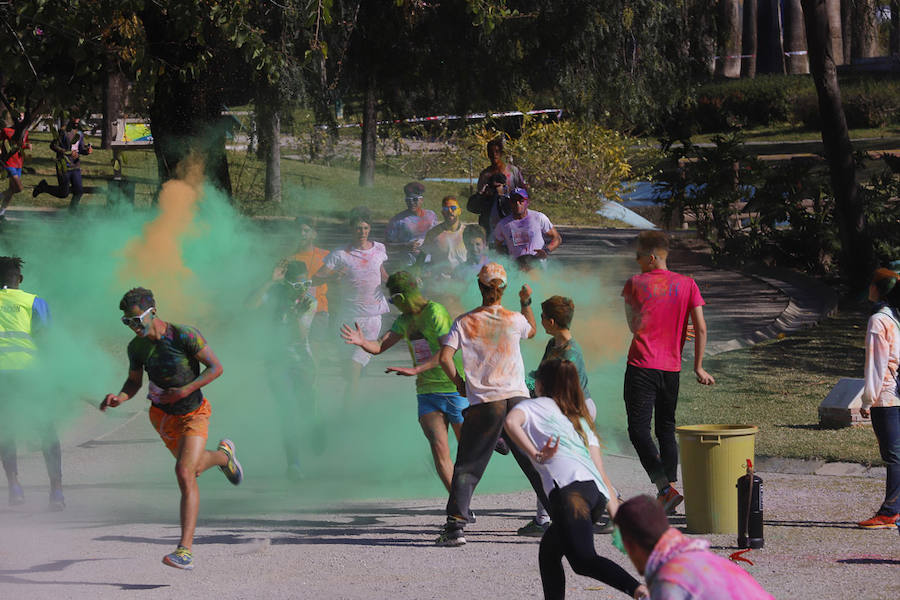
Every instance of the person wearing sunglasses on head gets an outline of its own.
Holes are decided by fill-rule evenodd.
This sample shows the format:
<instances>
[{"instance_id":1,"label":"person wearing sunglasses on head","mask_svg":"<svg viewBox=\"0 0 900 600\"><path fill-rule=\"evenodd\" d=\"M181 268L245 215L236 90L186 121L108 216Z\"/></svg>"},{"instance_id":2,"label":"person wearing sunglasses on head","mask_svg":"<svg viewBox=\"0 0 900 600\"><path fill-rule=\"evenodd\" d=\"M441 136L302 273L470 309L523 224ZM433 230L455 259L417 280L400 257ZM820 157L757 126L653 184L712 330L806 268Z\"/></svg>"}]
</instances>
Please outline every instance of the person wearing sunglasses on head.
<instances>
[{"instance_id":1,"label":"person wearing sunglasses on head","mask_svg":"<svg viewBox=\"0 0 900 600\"><path fill-rule=\"evenodd\" d=\"M410 182L404 188L406 209L393 216L388 223L386 236L387 248L391 254L392 258L399 258L400 253L406 253L405 264L410 265L416 262L422 248L427 232L439 223L435 212L424 208L424 200L425 186L419 182Z\"/></svg>"},{"instance_id":2,"label":"person wearing sunglasses on head","mask_svg":"<svg viewBox=\"0 0 900 600\"><path fill-rule=\"evenodd\" d=\"M19 403L31 395L35 377L42 373L38 366L38 344L40 335L50 324L49 308L44 299L20 289L23 278L21 270L24 261L16 256L2 256L0 260L0 365L0 382L3 392L0 402L0 455L8 483L10 505L19 505L25 502L24 492L18 480L15 434L21 434L16 414L20 408ZM62 485L61 451L58 436L49 414L41 414L37 424L41 434L42 450L50 482L49 508L53 511L62 511L65 507Z\"/></svg>"},{"instance_id":3,"label":"person wearing sunglasses on head","mask_svg":"<svg viewBox=\"0 0 900 600\"><path fill-rule=\"evenodd\" d=\"M423 296L414 277L404 270L390 275L386 286L390 295L388 300L401 311L401 315L395 320L389 331L376 340L368 339L358 325L350 326L344 323L340 334L347 344L354 345L373 355L380 354L392 347L402 339L406 340L414 366L410 368L388 367L385 372L416 377L419 424L430 444L437 474L449 492L453 471L453 462L450 457L447 426L452 427L458 441L463 421L462 411L468 407L468 401L458 393L457 387L447 376L438 363L441 340L450 330L452 319L444 306ZM457 368L462 369L462 362L456 358Z\"/></svg>"},{"instance_id":4,"label":"person wearing sunglasses on head","mask_svg":"<svg viewBox=\"0 0 900 600\"><path fill-rule=\"evenodd\" d=\"M181 494L181 538L175 551L163 557L163 563L171 567L188 570L193 569L192 544L199 511L199 492L197 477L211 467L218 466L233 485L239 485L243 478L243 470L235 455L235 446L230 439L222 439L214 452L206 449L211 408L201 389L222 375L223 367L201 333L194 327L169 323L157 317L157 307L152 291L139 287L128 290L118 305L123 312L122 321L135 335L127 347L129 363L128 376L119 393L106 395L100 406L101 411L118 406L136 395L143 385L143 371L147 372L149 382L148 399L152 402L148 417L164 443L176 459L175 471Z\"/></svg>"},{"instance_id":5,"label":"person wearing sunglasses on head","mask_svg":"<svg viewBox=\"0 0 900 600\"><path fill-rule=\"evenodd\" d=\"M311 284L306 263L301 261L283 260L276 266L270 279L253 294L247 303L248 308L266 310L272 317L264 334L266 338L267 368L271 389L278 405L287 462L287 478L297 481L303 477L301 466L301 443L304 431L314 430L308 423L317 415L317 361L309 344L309 334L317 309L317 290Z\"/></svg>"},{"instance_id":6,"label":"person wearing sunglasses on head","mask_svg":"<svg viewBox=\"0 0 900 600\"><path fill-rule=\"evenodd\" d=\"M461 221L461 210L456 197L449 195L442 200L442 211L443 221L434 227L426 234L422 252L417 259L417 263L423 263L426 255L430 256L431 273L435 276L450 277L455 268L466 261L467 251L463 236L464 227Z\"/></svg>"}]
</instances>

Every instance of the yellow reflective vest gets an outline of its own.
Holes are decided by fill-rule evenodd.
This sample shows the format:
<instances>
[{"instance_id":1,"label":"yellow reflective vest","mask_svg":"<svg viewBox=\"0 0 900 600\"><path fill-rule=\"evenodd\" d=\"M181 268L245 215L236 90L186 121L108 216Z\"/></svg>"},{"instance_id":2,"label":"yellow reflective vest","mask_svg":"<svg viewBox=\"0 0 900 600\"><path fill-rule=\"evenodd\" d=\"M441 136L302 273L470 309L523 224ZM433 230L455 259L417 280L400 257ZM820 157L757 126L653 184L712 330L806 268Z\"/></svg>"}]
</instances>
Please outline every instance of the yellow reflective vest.
<instances>
[{"instance_id":1,"label":"yellow reflective vest","mask_svg":"<svg viewBox=\"0 0 900 600\"><path fill-rule=\"evenodd\" d=\"M18 289L0 289L0 371L7 370L22 370L28 368L35 361L37 348L31 336L32 318L32 309L34 301L37 296Z\"/></svg>"}]
</instances>

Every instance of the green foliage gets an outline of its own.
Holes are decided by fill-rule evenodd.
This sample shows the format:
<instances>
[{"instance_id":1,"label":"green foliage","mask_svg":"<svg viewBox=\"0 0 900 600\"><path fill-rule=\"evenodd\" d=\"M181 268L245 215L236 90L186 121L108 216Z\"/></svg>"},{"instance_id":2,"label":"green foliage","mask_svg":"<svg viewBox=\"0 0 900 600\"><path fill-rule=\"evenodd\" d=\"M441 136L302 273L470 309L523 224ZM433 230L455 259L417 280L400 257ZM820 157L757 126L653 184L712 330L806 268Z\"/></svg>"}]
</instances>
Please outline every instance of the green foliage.
<instances>
[{"instance_id":1,"label":"green foliage","mask_svg":"<svg viewBox=\"0 0 900 600\"><path fill-rule=\"evenodd\" d=\"M859 192L863 196L869 232L874 241L875 253L879 264L887 264L900 258L900 175L889 170L885 170L880 173L874 175L867 185L861 186Z\"/></svg>"}]
</instances>

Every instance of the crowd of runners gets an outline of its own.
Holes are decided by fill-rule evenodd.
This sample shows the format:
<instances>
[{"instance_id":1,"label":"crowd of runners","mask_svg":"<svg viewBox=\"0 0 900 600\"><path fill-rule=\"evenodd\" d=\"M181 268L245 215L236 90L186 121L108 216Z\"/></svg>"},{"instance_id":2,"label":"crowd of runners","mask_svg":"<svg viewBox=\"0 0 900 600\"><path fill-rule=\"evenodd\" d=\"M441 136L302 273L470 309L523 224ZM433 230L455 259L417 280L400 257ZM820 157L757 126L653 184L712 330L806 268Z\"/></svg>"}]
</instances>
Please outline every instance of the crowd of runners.
<instances>
[{"instance_id":1,"label":"crowd of runners","mask_svg":"<svg viewBox=\"0 0 900 600\"><path fill-rule=\"evenodd\" d=\"M404 186L405 209L389 221L385 243L371 239L372 220L366 209L351 210L347 223L348 244L328 252L316 246L315 222L299 220L297 251L275 265L267 281L247 296L246 307L270 314L279 336L267 345L280 357L270 375L270 393L284 404L281 421L288 477L302 478L304 456L297 438L298 422L315 417L316 398L322 392L316 356L342 355L344 388L328 394L353 399L369 359L404 341L412 364L387 368L387 372L415 378L418 420L432 453L436 472L447 490L446 518L434 542L440 546L464 546L467 526L477 521L471 507L472 496L494 452L512 455L537 496L535 517L516 533L541 537L538 561L546 599L565 596L563 556L576 573L594 578L637 598L769 598L743 570L707 551L704 541L686 539L666 520L684 500L677 487L678 450L675 437L675 416L684 343L694 339L693 371L700 385L715 384L702 365L707 335L702 296L694 279L667 270L669 240L661 231L640 232L635 251L638 272L622 288L627 323L633 335L623 379L627 431L654 493L624 501L605 471L585 357L571 330L577 309L572 299L557 294L535 302L528 283L509 291L510 269L522 270L524 279L539 274L563 239L545 215L529 208L529 195L520 171L502 163L502 145L488 146L491 162L466 208L480 216L480 224L463 224L460 203L451 195L440 200L441 219L425 207L425 187L417 181ZM180 494L181 538L177 548L162 559L167 566L193 569L192 545L199 504L198 475L216 465L235 486L244 478L233 441L223 438L212 451L206 448L211 406L203 389L223 374L223 365L197 328L162 320L152 290L139 287L126 291L119 304L122 322L134 335L127 347L127 377L119 392L105 395L100 410L112 409L140 393L146 371L150 422L174 457ZM23 267L20 258L1 257L0 262L0 368L5 382L27 387L39 349L41 330L50 324L47 302L20 289ZM44 453L51 482L50 507L64 509L59 443L51 424L43 424ZM595 553L594 533L609 531L648 583L642 584L615 562ZM12 505L24 501L15 463L15 432L6 427L0 436L0 448ZM525 367L520 345L543 331L548 337L541 361ZM876 299L888 299L896 277L882 274ZM481 301L475 306L459 306L465 288L477 288ZM897 437L895 426L887 423L883 438ZM896 353L896 335L881 354ZM450 451L450 431L458 441L455 458ZM886 400L876 401L872 413L882 413ZM703 595L704 590L727 590L729 595ZM898 512L888 499L881 512ZM888 310L878 324L889 328Z\"/></svg>"}]
</instances>

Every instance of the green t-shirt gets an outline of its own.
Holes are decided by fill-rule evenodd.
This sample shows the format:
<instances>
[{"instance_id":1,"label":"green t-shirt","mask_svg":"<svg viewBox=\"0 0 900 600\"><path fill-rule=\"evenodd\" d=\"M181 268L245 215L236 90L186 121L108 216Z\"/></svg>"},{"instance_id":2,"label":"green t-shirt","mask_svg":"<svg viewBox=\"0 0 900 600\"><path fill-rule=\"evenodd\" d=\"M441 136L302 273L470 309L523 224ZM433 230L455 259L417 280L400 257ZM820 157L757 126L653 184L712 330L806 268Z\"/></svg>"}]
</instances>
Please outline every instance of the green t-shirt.
<instances>
[{"instance_id":1,"label":"green t-shirt","mask_svg":"<svg viewBox=\"0 0 900 600\"><path fill-rule=\"evenodd\" d=\"M418 314L404 314L397 318L391 328L391 332L401 335L406 339L414 365L418 366L426 362L440 351L441 345L440 339L448 333L453 322L445 307L438 303L429 301ZM416 388L418 394L439 393L457 393L456 386L447 376L441 367L437 366L417 375ZM458 352L454 358L458 372L464 377L460 354Z\"/></svg>"},{"instance_id":2,"label":"green t-shirt","mask_svg":"<svg viewBox=\"0 0 900 600\"><path fill-rule=\"evenodd\" d=\"M200 372L200 362L194 357L208 344L197 328L169 323L165 334L157 341L144 337L135 337L129 344L127 350L130 371L145 370L150 381L150 391L148 396L158 408L169 414L182 415L193 411L202 404L203 396L200 388L174 404L157 404L153 398L167 388L180 387L194 381Z\"/></svg>"},{"instance_id":3,"label":"green t-shirt","mask_svg":"<svg viewBox=\"0 0 900 600\"><path fill-rule=\"evenodd\" d=\"M544 354L540 363L554 359L571 361L576 367L585 399L592 398L588 388L588 380L582 351L579 344L573 339L563 346L558 348L555 344L555 340L551 338L546 345ZM526 383L530 391L534 394L534 379L536 374L536 370L529 373L526 379Z\"/></svg>"}]
</instances>

